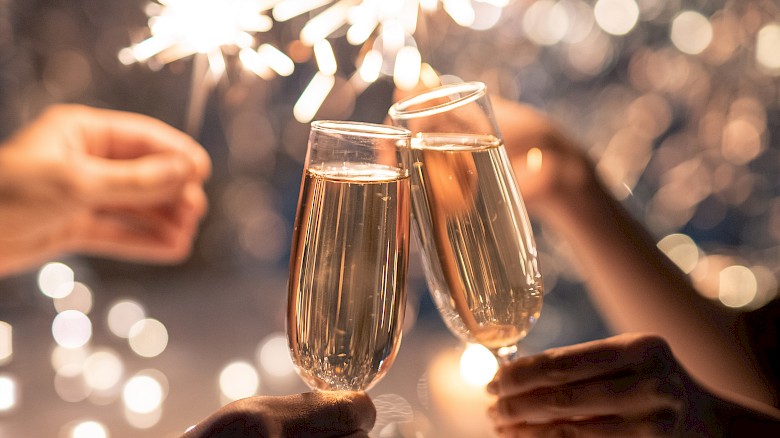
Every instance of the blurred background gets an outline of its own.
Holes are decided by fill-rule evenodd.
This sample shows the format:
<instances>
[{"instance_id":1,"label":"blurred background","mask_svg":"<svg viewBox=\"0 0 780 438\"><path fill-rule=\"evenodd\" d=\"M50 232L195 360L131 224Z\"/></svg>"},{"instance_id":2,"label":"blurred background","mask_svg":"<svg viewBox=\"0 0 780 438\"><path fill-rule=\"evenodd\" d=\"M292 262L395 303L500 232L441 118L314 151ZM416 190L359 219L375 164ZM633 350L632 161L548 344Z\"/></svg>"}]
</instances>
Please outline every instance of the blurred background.
<instances>
[{"instance_id":1,"label":"blurred background","mask_svg":"<svg viewBox=\"0 0 780 438\"><path fill-rule=\"evenodd\" d=\"M214 162L214 174L207 187L211 205L190 260L176 267L151 267L79 257L55 260L35 271L0 281L0 437L116 438L123 437L174 437L225 403L245 396L287 394L306 390L291 367L283 331L291 231L310 120L330 118L382 123L395 87L406 88L438 71L443 81L481 80L496 94L538 107L554 116L591 154L615 194L657 236L660 247L693 278L703 294L725 306L747 310L763 306L777 295L780 262L780 7L776 1L647 0L158 0L0 0L0 138L5 138L51 103L73 102L150 114L190 133L207 148ZM462 344L446 331L428 295L416 247L410 261L409 303L401 352L389 373L370 393L380 411L374 437L459 437L490 436L483 411L489 400L482 389L496 367L487 351ZM539 225L535 229L547 291L541 320L521 346L524 354L610 335L589 301L565 247Z\"/></svg>"}]
</instances>

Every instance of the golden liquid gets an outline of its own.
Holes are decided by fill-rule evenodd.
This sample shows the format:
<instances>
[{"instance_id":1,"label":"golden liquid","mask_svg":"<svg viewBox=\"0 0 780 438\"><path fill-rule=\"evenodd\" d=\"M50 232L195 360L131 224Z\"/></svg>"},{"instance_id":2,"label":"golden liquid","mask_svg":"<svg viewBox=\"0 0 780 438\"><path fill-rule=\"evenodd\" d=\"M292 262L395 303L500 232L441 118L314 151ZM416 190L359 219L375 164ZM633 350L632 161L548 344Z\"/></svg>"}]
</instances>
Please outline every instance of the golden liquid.
<instances>
[{"instance_id":1,"label":"golden liquid","mask_svg":"<svg viewBox=\"0 0 780 438\"><path fill-rule=\"evenodd\" d=\"M410 219L409 176L395 168L340 163L336 166L324 165L320 168L307 170L304 176L293 238L288 307L288 338L293 359L299 373L310 387L331 390L366 390L379 380L391 365L399 348L405 303Z\"/></svg>"},{"instance_id":2,"label":"golden liquid","mask_svg":"<svg viewBox=\"0 0 780 438\"><path fill-rule=\"evenodd\" d=\"M412 206L419 240L423 254L427 281L434 300L447 326L465 341L479 343L494 351L514 345L527 334L538 318L542 307L542 282L531 228L502 143L493 136L436 135L423 137L413 144Z\"/></svg>"}]
</instances>

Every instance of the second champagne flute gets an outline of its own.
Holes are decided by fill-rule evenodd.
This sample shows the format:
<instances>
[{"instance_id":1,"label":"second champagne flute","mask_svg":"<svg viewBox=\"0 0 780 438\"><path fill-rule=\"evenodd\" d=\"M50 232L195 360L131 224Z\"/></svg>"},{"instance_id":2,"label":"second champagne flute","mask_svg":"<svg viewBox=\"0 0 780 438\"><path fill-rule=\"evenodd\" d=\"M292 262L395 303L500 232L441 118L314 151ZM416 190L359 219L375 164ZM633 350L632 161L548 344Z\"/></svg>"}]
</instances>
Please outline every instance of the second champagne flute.
<instances>
[{"instance_id":1,"label":"second champagne flute","mask_svg":"<svg viewBox=\"0 0 780 438\"><path fill-rule=\"evenodd\" d=\"M479 343L491 350L500 362L511 360L517 352L517 344L528 332L539 317L542 305L542 283L531 226L494 117L485 85L477 81L442 86L396 103L388 111L393 124L412 130L412 207L429 287L435 302L449 329L467 342Z\"/></svg>"},{"instance_id":2,"label":"second champagne flute","mask_svg":"<svg viewBox=\"0 0 780 438\"><path fill-rule=\"evenodd\" d=\"M405 307L410 218L409 146L410 132L403 128L365 123L333 121L314 121L312 125L295 223L291 254L287 322L288 341L293 361L299 374L312 389L329 390L367 390L385 374L393 362L399 348Z\"/></svg>"}]
</instances>

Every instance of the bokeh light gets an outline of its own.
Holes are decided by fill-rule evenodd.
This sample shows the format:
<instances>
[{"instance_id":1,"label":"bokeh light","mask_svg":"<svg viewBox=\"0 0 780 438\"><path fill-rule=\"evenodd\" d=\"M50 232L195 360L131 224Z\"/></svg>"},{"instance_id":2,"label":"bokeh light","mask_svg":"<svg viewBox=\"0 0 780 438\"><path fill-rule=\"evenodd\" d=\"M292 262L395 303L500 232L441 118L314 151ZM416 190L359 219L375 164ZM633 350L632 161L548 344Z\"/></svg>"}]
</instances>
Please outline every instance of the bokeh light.
<instances>
[{"instance_id":1,"label":"bokeh light","mask_svg":"<svg viewBox=\"0 0 780 438\"><path fill-rule=\"evenodd\" d=\"M143 320L147 316L143 306L134 300L124 299L113 304L108 311L108 326L112 333L117 336L123 338L128 338L132 327L139 321Z\"/></svg>"},{"instance_id":2,"label":"bokeh light","mask_svg":"<svg viewBox=\"0 0 780 438\"><path fill-rule=\"evenodd\" d=\"M687 235L675 233L665 237L658 242L658 246L684 273L691 273L699 263L700 253L699 249L695 242Z\"/></svg>"},{"instance_id":3,"label":"bokeh light","mask_svg":"<svg viewBox=\"0 0 780 438\"><path fill-rule=\"evenodd\" d=\"M93 389L99 391L107 390L118 384L123 375L124 367L122 362L118 355L113 351L108 349L102 349L94 352L87 357L83 365L83 373L85 382Z\"/></svg>"},{"instance_id":4,"label":"bokeh light","mask_svg":"<svg viewBox=\"0 0 780 438\"><path fill-rule=\"evenodd\" d=\"M606 32L615 35L624 35L631 31L635 26L639 17L639 9L635 0L597 0L594 7L594 14L597 24Z\"/></svg>"},{"instance_id":5,"label":"bokeh light","mask_svg":"<svg viewBox=\"0 0 780 438\"><path fill-rule=\"evenodd\" d=\"M52 350L50 359L52 367L57 373L64 372L73 375L82 373L83 365L86 359L89 355L89 350L83 346L79 348L67 348L57 344ZM64 371L65 369L69 370L68 372Z\"/></svg>"},{"instance_id":6,"label":"bokeh light","mask_svg":"<svg viewBox=\"0 0 780 438\"><path fill-rule=\"evenodd\" d=\"M74 282L73 287L70 293L63 297L56 297L53 301L55 309L59 312L63 312L67 310L75 310L85 314L89 314L92 308L93 300L93 296L92 292L88 286L80 282Z\"/></svg>"},{"instance_id":7,"label":"bokeh light","mask_svg":"<svg viewBox=\"0 0 780 438\"><path fill-rule=\"evenodd\" d=\"M83 421L75 425L70 432L69 438L110 438L110 434L105 425L97 421L91 420Z\"/></svg>"},{"instance_id":8,"label":"bokeh light","mask_svg":"<svg viewBox=\"0 0 780 438\"><path fill-rule=\"evenodd\" d=\"M0 375L0 411L8 411L14 408L17 403L17 388L16 379L8 375Z\"/></svg>"},{"instance_id":9,"label":"bokeh light","mask_svg":"<svg viewBox=\"0 0 780 438\"><path fill-rule=\"evenodd\" d=\"M83 346L91 339L92 333L92 325L90 320L84 313L74 310L67 310L56 315L52 323L52 332L54 339L58 345L67 348L78 348Z\"/></svg>"},{"instance_id":10,"label":"bokeh light","mask_svg":"<svg viewBox=\"0 0 780 438\"><path fill-rule=\"evenodd\" d=\"M719 298L722 303L729 307L736 308L746 306L755 298L757 291L757 282L755 277L751 270L744 266L737 265L730 266L720 271L720 277Z\"/></svg>"},{"instance_id":11,"label":"bokeh light","mask_svg":"<svg viewBox=\"0 0 780 438\"><path fill-rule=\"evenodd\" d=\"M766 25L760 30L757 36L756 57L758 64L774 75L780 75L780 53L777 49L780 45L780 23L774 22Z\"/></svg>"},{"instance_id":12,"label":"bokeh light","mask_svg":"<svg viewBox=\"0 0 780 438\"><path fill-rule=\"evenodd\" d=\"M166 327L158 320L151 318L146 318L133 324L129 332L128 341L131 348L138 355L144 357L154 357L159 355L164 351L168 344L168 333Z\"/></svg>"},{"instance_id":13,"label":"bokeh light","mask_svg":"<svg viewBox=\"0 0 780 438\"><path fill-rule=\"evenodd\" d=\"M126 408L124 411L125 420L133 427L137 429L147 429L156 425L161 420L163 412L162 407L158 406L149 412L138 412Z\"/></svg>"},{"instance_id":14,"label":"bokeh light","mask_svg":"<svg viewBox=\"0 0 780 438\"><path fill-rule=\"evenodd\" d=\"M222 395L227 399L231 401L253 396L257 393L260 382L260 378L256 370L250 363L243 361L236 361L229 364L223 368L219 375L219 387Z\"/></svg>"},{"instance_id":15,"label":"bokeh light","mask_svg":"<svg viewBox=\"0 0 780 438\"><path fill-rule=\"evenodd\" d=\"M154 378L148 375L137 375L130 378L125 384L122 393L122 400L126 408L131 411L142 414L152 412L159 408L164 398L164 394L162 386L160 382Z\"/></svg>"},{"instance_id":16,"label":"bokeh light","mask_svg":"<svg viewBox=\"0 0 780 438\"><path fill-rule=\"evenodd\" d=\"M64 401L72 403L77 403L85 400L92 394L92 389L87 383L81 373L81 365L70 364L58 368L54 377L54 389L58 396Z\"/></svg>"},{"instance_id":17,"label":"bokeh light","mask_svg":"<svg viewBox=\"0 0 780 438\"><path fill-rule=\"evenodd\" d=\"M566 34L569 27L569 18L562 3L550 0L541 0L532 3L529 7L523 19L523 26L526 33L531 40L540 45L552 45L557 43L563 39Z\"/></svg>"},{"instance_id":18,"label":"bokeh light","mask_svg":"<svg viewBox=\"0 0 780 438\"><path fill-rule=\"evenodd\" d=\"M13 330L12 325L4 321L0 321L0 365L10 362L13 356Z\"/></svg>"},{"instance_id":19,"label":"bokeh light","mask_svg":"<svg viewBox=\"0 0 780 438\"><path fill-rule=\"evenodd\" d=\"M471 385L478 386L484 386L491 381L498 369L498 364L493 354L486 348L478 344L468 344L461 355L460 366L460 373L465 382Z\"/></svg>"},{"instance_id":20,"label":"bokeh light","mask_svg":"<svg viewBox=\"0 0 780 438\"><path fill-rule=\"evenodd\" d=\"M711 24L708 19L698 12L692 11L684 11L675 17L672 22L671 33L670 37L675 46L681 51L688 54L696 55L701 53L708 47L712 40L713 36L713 29Z\"/></svg>"},{"instance_id":21,"label":"bokeh light","mask_svg":"<svg viewBox=\"0 0 780 438\"><path fill-rule=\"evenodd\" d=\"M282 333L276 333L265 338L258 346L256 357L262 369L272 376L283 377L293 374L295 371L292 361L286 335Z\"/></svg>"},{"instance_id":22,"label":"bokeh light","mask_svg":"<svg viewBox=\"0 0 780 438\"><path fill-rule=\"evenodd\" d=\"M38 284L41 291L44 295L53 298L62 298L68 295L74 289L74 279L75 275L72 269L68 266L60 262L46 263L40 270L38 276Z\"/></svg>"}]
</instances>

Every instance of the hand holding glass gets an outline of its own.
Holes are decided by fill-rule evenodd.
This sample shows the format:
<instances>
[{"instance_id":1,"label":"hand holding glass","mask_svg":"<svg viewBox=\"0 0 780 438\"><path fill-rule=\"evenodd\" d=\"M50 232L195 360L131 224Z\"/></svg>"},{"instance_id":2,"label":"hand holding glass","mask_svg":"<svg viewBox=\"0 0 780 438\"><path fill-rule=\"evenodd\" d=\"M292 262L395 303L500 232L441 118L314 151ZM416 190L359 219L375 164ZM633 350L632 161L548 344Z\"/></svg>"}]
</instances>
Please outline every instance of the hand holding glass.
<instances>
[{"instance_id":1,"label":"hand holding glass","mask_svg":"<svg viewBox=\"0 0 780 438\"><path fill-rule=\"evenodd\" d=\"M542 305L542 282L531 226L512 171L484 84L473 82L442 86L396 103L388 111L393 124L412 131L412 209L424 261L427 281L434 300L447 326L464 341L483 344L501 361L510 361L517 351L517 344L528 332L539 317Z\"/></svg>"},{"instance_id":2,"label":"hand holding glass","mask_svg":"<svg viewBox=\"0 0 780 438\"><path fill-rule=\"evenodd\" d=\"M410 220L409 144L411 135L405 128L353 122L317 121L312 123L295 224L291 255L287 324L288 341L298 373L312 389L331 390L368 390L388 371L399 349L405 304Z\"/></svg>"}]
</instances>

